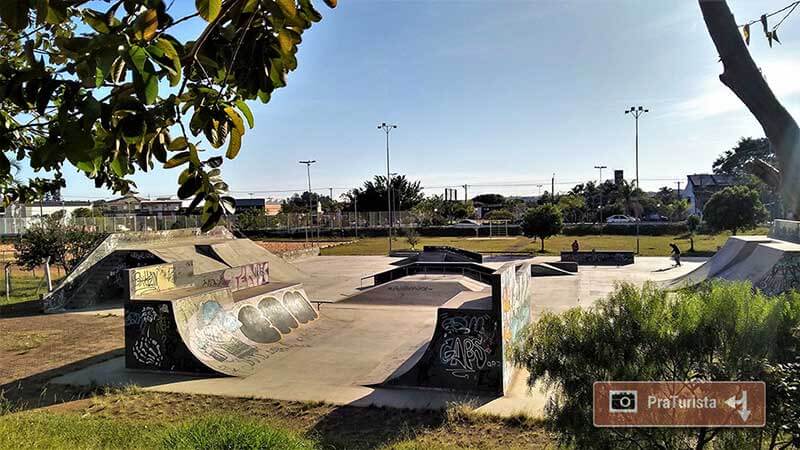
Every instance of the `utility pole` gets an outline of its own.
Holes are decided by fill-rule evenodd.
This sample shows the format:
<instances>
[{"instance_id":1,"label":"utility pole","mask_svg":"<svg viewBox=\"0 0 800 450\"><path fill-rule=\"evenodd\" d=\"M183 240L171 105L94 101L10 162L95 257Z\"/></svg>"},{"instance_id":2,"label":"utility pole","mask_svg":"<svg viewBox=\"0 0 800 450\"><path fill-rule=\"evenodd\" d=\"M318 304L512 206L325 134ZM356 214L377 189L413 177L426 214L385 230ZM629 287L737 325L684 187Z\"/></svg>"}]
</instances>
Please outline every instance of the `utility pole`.
<instances>
[{"instance_id":1,"label":"utility pole","mask_svg":"<svg viewBox=\"0 0 800 450\"><path fill-rule=\"evenodd\" d=\"M625 114L631 114L636 120L636 187L640 189L639 182L639 118L645 113L651 111L641 106L631 106L631 108L625 110ZM639 221L636 221L636 254L639 255Z\"/></svg>"},{"instance_id":2,"label":"utility pole","mask_svg":"<svg viewBox=\"0 0 800 450\"><path fill-rule=\"evenodd\" d=\"M599 170L599 184L603 184L602 171L604 169L608 167L604 165L598 165L594 166L594 168Z\"/></svg>"},{"instance_id":3,"label":"utility pole","mask_svg":"<svg viewBox=\"0 0 800 450\"><path fill-rule=\"evenodd\" d=\"M333 199L333 188L331 187L329 187L329 197L332 201Z\"/></svg>"},{"instance_id":4,"label":"utility pole","mask_svg":"<svg viewBox=\"0 0 800 450\"><path fill-rule=\"evenodd\" d=\"M466 206L468 199L468 186L469 185L465 184L462 186L464 189L464 203Z\"/></svg>"},{"instance_id":5,"label":"utility pole","mask_svg":"<svg viewBox=\"0 0 800 450\"><path fill-rule=\"evenodd\" d=\"M677 195L680 200L681 186L682 181L678 181L676 182L677 186Z\"/></svg>"},{"instance_id":6,"label":"utility pole","mask_svg":"<svg viewBox=\"0 0 800 450\"><path fill-rule=\"evenodd\" d=\"M551 203L554 204L555 204L555 193L554 184L555 174L554 172L551 181Z\"/></svg>"},{"instance_id":7,"label":"utility pole","mask_svg":"<svg viewBox=\"0 0 800 450\"><path fill-rule=\"evenodd\" d=\"M300 164L305 164L307 167L308 191L309 198L308 200L309 210L306 219L307 224L305 232L305 239L308 243L308 235L310 224L310 217L312 213L312 196L311 187L310 166L316 162L316 160L305 160L303 161L299 161ZM312 236L313 239L313 233Z\"/></svg>"},{"instance_id":8,"label":"utility pole","mask_svg":"<svg viewBox=\"0 0 800 450\"><path fill-rule=\"evenodd\" d=\"M390 161L389 144L390 131L397 128L397 124L388 124L384 122L377 126L377 128L383 130L386 135L386 153L387 175L386 185L387 191L387 200L389 221L388 234L388 249L390 254L392 250L392 226L393 228L391 209L392 211L391 188Z\"/></svg>"}]
</instances>

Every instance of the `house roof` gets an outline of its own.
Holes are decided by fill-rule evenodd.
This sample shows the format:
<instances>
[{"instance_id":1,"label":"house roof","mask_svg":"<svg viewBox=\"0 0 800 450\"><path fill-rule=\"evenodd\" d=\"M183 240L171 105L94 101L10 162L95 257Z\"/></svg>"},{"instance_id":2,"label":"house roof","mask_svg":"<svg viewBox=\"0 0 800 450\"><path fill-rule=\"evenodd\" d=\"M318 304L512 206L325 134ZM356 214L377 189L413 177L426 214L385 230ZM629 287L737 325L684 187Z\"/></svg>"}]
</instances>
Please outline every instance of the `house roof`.
<instances>
[{"instance_id":1,"label":"house roof","mask_svg":"<svg viewBox=\"0 0 800 450\"><path fill-rule=\"evenodd\" d=\"M730 175L702 174L687 175L689 183L696 187L720 187L731 186L737 184L737 181L735 177Z\"/></svg>"}]
</instances>

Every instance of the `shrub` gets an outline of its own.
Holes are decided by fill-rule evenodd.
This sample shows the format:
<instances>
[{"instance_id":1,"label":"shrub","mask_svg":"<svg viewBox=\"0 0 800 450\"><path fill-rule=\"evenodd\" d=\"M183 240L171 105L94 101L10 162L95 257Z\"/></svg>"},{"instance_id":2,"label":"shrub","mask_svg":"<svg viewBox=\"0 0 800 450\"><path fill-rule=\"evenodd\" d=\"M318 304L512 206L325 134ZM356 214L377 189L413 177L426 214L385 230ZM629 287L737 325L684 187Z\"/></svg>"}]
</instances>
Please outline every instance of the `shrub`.
<instances>
[{"instance_id":1,"label":"shrub","mask_svg":"<svg viewBox=\"0 0 800 450\"><path fill-rule=\"evenodd\" d=\"M513 360L530 372L529 385L539 380L557 393L546 409L548 427L559 434L562 443L579 448L702 448L707 444L697 443L701 431L696 429L612 429L594 428L592 420L592 384L596 381L619 380L767 380L768 413L766 429L749 430L716 430L709 444L721 448L761 448L775 437L778 443L791 438L800 443L796 422L800 407L793 389L779 389L781 379L792 379L773 369L797 362L800 341L800 294L793 293L771 298L753 290L750 284L717 281L695 290L670 294L650 284L640 289L628 284L621 285L607 298L588 309L574 308L562 314L545 313L538 322L528 327L511 352Z\"/></svg>"},{"instance_id":2,"label":"shrub","mask_svg":"<svg viewBox=\"0 0 800 450\"><path fill-rule=\"evenodd\" d=\"M45 263L48 256L52 264L58 264L67 272L71 271L84 257L90 253L105 236L105 234L88 231L84 228L74 225L66 225L57 217L48 216L43 218L37 223L31 225L15 244L18 264L28 269L32 269Z\"/></svg>"},{"instance_id":3,"label":"shrub","mask_svg":"<svg viewBox=\"0 0 800 450\"><path fill-rule=\"evenodd\" d=\"M408 243L411 247L412 250L416 250L416 245L420 242L420 237L416 230L412 228L409 228L404 231L405 236Z\"/></svg>"}]
</instances>

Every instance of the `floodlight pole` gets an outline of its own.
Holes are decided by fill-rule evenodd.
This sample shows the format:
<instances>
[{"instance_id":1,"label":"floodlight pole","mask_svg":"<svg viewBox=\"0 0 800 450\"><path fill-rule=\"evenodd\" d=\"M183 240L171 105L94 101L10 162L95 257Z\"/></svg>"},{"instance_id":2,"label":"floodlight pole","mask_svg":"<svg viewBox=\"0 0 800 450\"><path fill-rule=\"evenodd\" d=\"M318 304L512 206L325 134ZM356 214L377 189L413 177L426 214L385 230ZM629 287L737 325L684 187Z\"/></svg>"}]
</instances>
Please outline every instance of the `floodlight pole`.
<instances>
[{"instance_id":1,"label":"floodlight pole","mask_svg":"<svg viewBox=\"0 0 800 450\"><path fill-rule=\"evenodd\" d=\"M599 184L601 184L603 183L602 176L602 170L608 167L604 165L597 165L593 167L599 170Z\"/></svg>"},{"instance_id":2,"label":"floodlight pole","mask_svg":"<svg viewBox=\"0 0 800 450\"><path fill-rule=\"evenodd\" d=\"M639 142L638 123L639 117L650 111L642 106L636 107L632 106L627 111L626 109L625 114L632 114L635 119L635 165L636 187L640 189L639 168ZM640 250L639 220L636 223L636 253L639 254Z\"/></svg>"},{"instance_id":3,"label":"floodlight pole","mask_svg":"<svg viewBox=\"0 0 800 450\"><path fill-rule=\"evenodd\" d=\"M392 229L393 227L391 210L392 212L391 187L390 160L389 145L389 139L390 131L397 128L397 125L383 122L376 128L383 130L386 135L386 148L387 182L387 200L389 225L388 230L388 250L390 254L392 250Z\"/></svg>"},{"instance_id":4,"label":"floodlight pole","mask_svg":"<svg viewBox=\"0 0 800 450\"><path fill-rule=\"evenodd\" d=\"M307 217L307 224L305 234L305 239L308 243L308 236L310 225L310 217L312 213L312 200L311 187L310 166L317 162L314 160L305 160L303 161L299 161L300 164L304 164L307 166L307 170L308 188L309 198L308 202L309 206L309 211ZM312 237L313 239L313 232Z\"/></svg>"}]
</instances>

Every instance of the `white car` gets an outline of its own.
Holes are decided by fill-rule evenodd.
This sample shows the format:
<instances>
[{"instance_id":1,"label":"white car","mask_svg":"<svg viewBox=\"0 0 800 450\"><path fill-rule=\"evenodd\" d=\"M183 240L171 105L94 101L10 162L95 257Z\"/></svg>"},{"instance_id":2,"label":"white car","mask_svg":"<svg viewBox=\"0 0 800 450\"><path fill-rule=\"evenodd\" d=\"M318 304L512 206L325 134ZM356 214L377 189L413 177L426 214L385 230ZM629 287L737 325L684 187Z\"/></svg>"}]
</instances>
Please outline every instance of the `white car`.
<instances>
[{"instance_id":1,"label":"white car","mask_svg":"<svg viewBox=\"0 0 800 450\"><path fill-rule=\"evenodd\" d=\"M464 219L452 225L451 226L455 228L475 228L480 227L480 225L477 221L469 219Z\"/></svg>"},{"instance_id":2,"label":"white car","mask_svg":"<svg viewBox=\"0 0 800 450\"><path fill-rule=\"evenodd\" d=\"M632 223L636 222L636 219L625 215L615 215L608 217L606 220L607 223Z\"/></svg>"}]
</instances>

